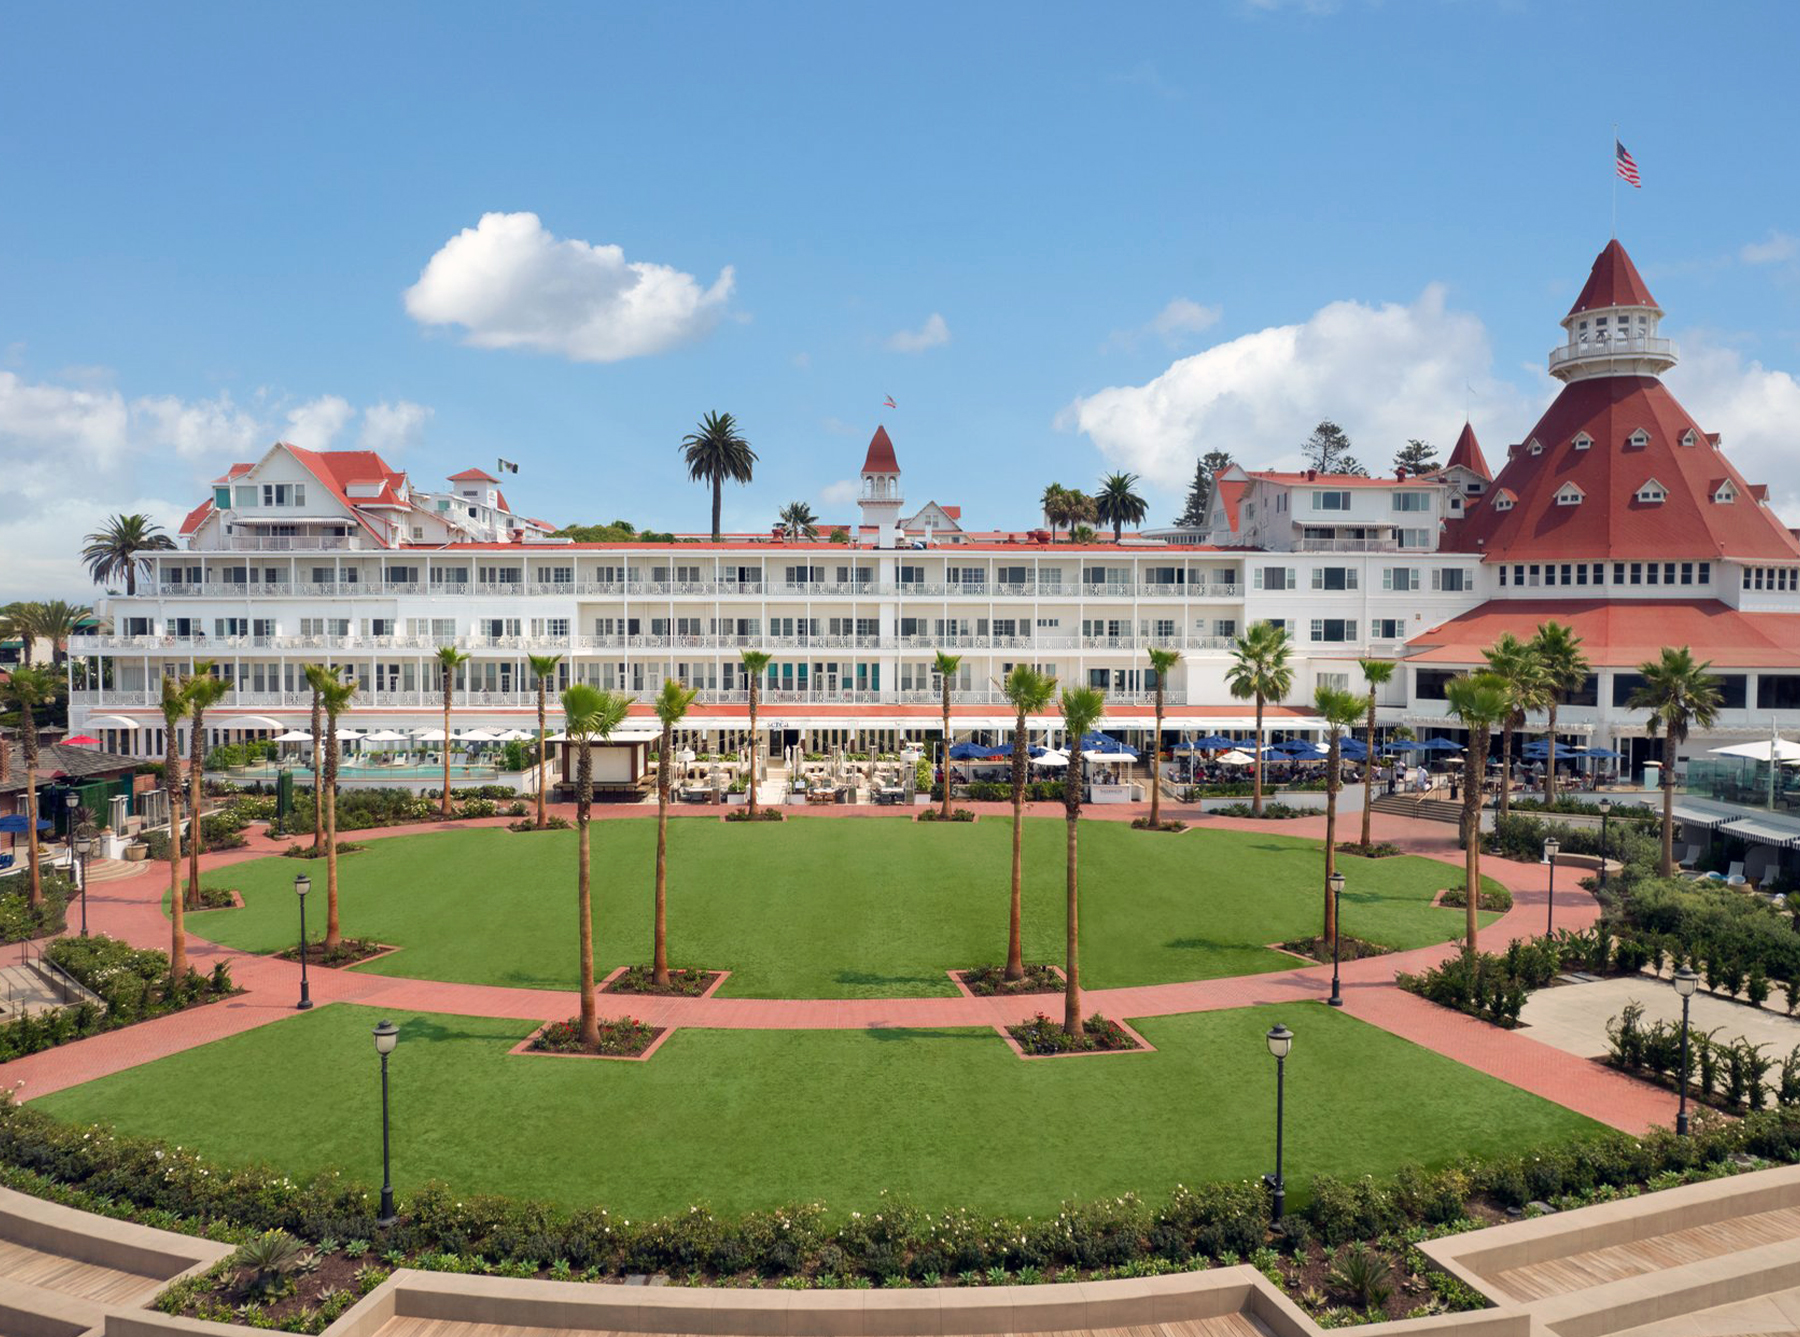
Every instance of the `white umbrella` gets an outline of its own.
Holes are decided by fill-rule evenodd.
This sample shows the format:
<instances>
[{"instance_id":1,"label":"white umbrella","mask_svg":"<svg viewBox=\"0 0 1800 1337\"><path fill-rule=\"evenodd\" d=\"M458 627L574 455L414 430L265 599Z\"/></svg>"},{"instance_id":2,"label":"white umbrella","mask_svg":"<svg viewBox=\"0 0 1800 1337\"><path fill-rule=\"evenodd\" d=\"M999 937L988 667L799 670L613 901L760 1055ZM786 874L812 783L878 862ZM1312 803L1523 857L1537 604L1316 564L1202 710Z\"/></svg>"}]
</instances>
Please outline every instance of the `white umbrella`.
<instances>
[{"instance_id":1,"label":"white umbrella","mask_svg":"<svg viewBox=\"0 0 1800 1337\"><path fill-rule=\"evenodd\" d=\"M1254 763L1255 758L1240 749L1233 749L1224 753L1216 759L1219 764L1234 766L1248 766Z\"/></svg>"},{"instance_id":2,"label":"white umbrella","mask_svg":"<svg viewBox=\"0 0 1800 1337\"><path fill-rule=\"evenodd\" d=\"M414 737L423 742L444 742L447 736L440 728L424 728L415 731Z\"/></svg>"},{"instance_id":3,"label":"white umbrella","mask_svg":"<svg viewBox=\"0 0 1800 1337\"><path fill-rule=\"evenodd\" d=\"M1783 762L1800 760L1800 745L1778 737L1711 749L1713 754L1767 762L1773 759Z\"/></svg>"},{"instance_id":4,"label":"white umbrella","mask_svg":"<svg viewBox=\"0 0 1800 1337\"><path fill-rule=\"evenodd\" d=\"M312 736L309 732L297 730L291 730L272 740L278 742L312 742Z\"/></svg>"},{"instance_id":5,"label":"white umbrella","mask_svg":"<svg viewBox=\"0 0 1800 1337\"><path fill-rule=\"evenodd\" d=\"M410 735L397 731L384 729L367 734L364 741L375 742L393 742L410 741Z\"/></svg>"},{"instance_id":6,"label":"white umbrella","mask_svg":"<svg viewBox=\"0 0 1800 1337\"><path fill-rule=\"evenodd\" d=\"M360 740L366 736L361 732L356 730L346 730L341 729L336 733L339 741L351 741Z\"/></svg>"},{"instance_id":7,"label":"white umbrella","mask_svg":"<svg viewBox=\"0 0 1800 1337\"><path fill-rule=\"evenodd\" d=\"M527 741L535 739L535 733L513 727L497 736L497 741Z\"/></svg>"},{"instance_id":8,"label":"white umbrella","mask_svg":"<svg viewBox=\"0 0 1800 1337\"><path fill-rule=\"evenodd\" d=\"M1038 766L1056 768L1066 767L1070 759L1066 753L1056 750L1047 750L1037 757L1031 759L1031 764Z\"/></svg>"},{"instance_id":9,"label":"white umbrella","mask_svg":"<svg viewBox=\"0 0 1800 1337\"><path fill-rule=\"evenodd\" d=\"M477 728L463 733L460 737L461 741L470 742L485 742L498 741L502 735L492 731Z\"/></svg>"}]
</instances>

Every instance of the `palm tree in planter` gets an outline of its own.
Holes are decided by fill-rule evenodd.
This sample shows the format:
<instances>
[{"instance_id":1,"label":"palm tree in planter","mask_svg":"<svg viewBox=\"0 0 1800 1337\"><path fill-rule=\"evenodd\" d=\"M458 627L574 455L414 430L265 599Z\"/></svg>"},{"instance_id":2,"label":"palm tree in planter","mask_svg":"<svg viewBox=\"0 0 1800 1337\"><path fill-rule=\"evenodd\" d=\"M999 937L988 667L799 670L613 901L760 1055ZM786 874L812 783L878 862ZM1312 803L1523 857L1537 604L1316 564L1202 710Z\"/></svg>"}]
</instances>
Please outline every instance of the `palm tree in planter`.
<instances>
[{"instance_id":1,"label":"palm tree in planter","mask_svg":"<svg viewBox=\"0 0 1800 1337\"><path fill-rule=\"evenodd\" d=\"M1649 711L1645 729L1651 738L1662 732L1669 740L1661 772L1662 808L1659 871L1663 878L1674 877L1673 816L1675 762L1680 746L1686 742L1691 728L1711 729L1723 704L1718 679L1711 672L1711 662L1695 663L1690 648L1664 647L1658 659L1642 663L1637 670L1643 681L1627 702L1629 708Z\"/></svg>"},{"instance_id":2,"label":"palm tree in planter","mask_svg":"<svg viewBox=\"0 0 1800 1337\"><path fill-rule=\"evenodd\" d=\"M1511 710L1511 697L1506 683L1497 675L1485 671L1453 677L1445 686L1446 699L1452 713L1457 716L1470 735L1464 759L1462 830L1465 850L1466 939L1471 958L1477 949L1481 846L1482 775L1492 729L1502 724Z\"/></svg>"},{"instance_id":3,"label":"palm tree in planter","mask_svg":"<svg viewBox=\"0 0 1800 1337\"><path fill-rule=\"evenodd\" d=\"M175 543L149 515L141 514L114 515L99 531L86 535L81 556L96 584L105 584L123 575L126 595L135 596L138 570L148 561L146 553L175 550Z\"/></svg>"},{"instance_id":4,"label":"palm tree in planter","mask_svg":"<svg viewBox=\"0 0 1800 1337\"><path fill-rule=\"evenodd\" d=\"M1532 646L1508 631L1483 652L1488 671L1502 681L1509 698L1509 711L1500 724L1502 777L1498 800L1498 814L1503 819L1510 813L1512 743L1515 732L1523 727L1529 715L1550 705L1550 694L1543 667Z\"/></svg>"},{"instance_id":5,"label":"palm tree in planter","mask_svg":"<svg viewBox=\"0 0 1800 1337\"><path fill-rule=\"evenodd\" d=\"M1120 542L1124 525L1140 525L1147 514L1147 503L1135 489L1140 477L1128 472L1115 472L1104 477L1094 501L1097 521L1112 526L1114 543Z\"/></svg>"},{"instance_id":6,"label":"palm tree in planter","mask_svg":"<svg viewBox=\"0 0 1800 1337\"><path fill-rule=\"evenodd\" d=\"M1079 741L1097 726L1105 709L1105 693L1097 687L1063 688L1059 703L1069 744L1069 760L1065 776L1064 800L1066 825L1066 974L1064 1030L1067 1035L1078 1038L1083 1034L1079 977L1078 884L1078 823L1082 798L1083 756Z\"/></svg>"},{"instance_id":7,"label":"palm tree in planter","mask_svg":"<svg viewBox=\"0 0 1800 1337\"><path fill-rule=\"evenodd\" d=\"M1315 690L1314 711L1326 724L1328 746L1326 788L1324 939L1329 941L1336 936L1336 899L1331 892L1331 876L1335 872L1337 799L1341 784L1341 746L1343 734L1363 718L1364 700L1346 690L1320 684Z\"/></svg>"},{"instance_id":8,"label":"palm tree in planter","mask_svg":"<svg viewBox=\"0 0 1800 1337\"><path fill-rule=\"evenodd\" d=\"M1232 649L1233 661L1226 678L1229 691L1235 699L1253 699L1255 704L1255 737L1256 755L1253 761L1253 816L1261 817L1263 810L1263 723L1266 703L1280 703L1293 688L1293 670L1290 660L1290 641L1285 631L1265 620L1252 624L1236 641Z\"/></svg>"},{"instance_id":9,"label":"palm tree in planter","mask_svg":"<svg viewBox=\"0 0 1800 1337\"><path fill-rule=\"evenodd\" d=\"M668 806L670 798L674 728L683 718L697 696L697 689L691 689L673 678L664 680L655 704L656 713L661 724L661 747L657 781L658 815L655 869L653 941L653 983L660 988L669 984L666 937L666 884Z\"/></svg>"},{"instance_id":10,"label":"palm tree in planter","mask_svg":"<svg viewBox=\"0 0 1800 1337\"><path fill-rule=\"evenodd\" d=\"M161 680L159 705L165 721L164 786L169 806L169 875L171 930L170 968L171 978L177 981L186 977L187 965L183 896L179 884L182 859L182 804L181 761L177 725L190 714L191 701L183 683L177 676L165 674ZM195 840L199 836L196 821Z\"/></svg>"},{"instance_id":11,"label":"palm tree in planter","mask_svg":"<svg viewBox=\"0 0 1800 1337\"><path fill-rule=\"evenodd\" d=\"M805 539L816 539L818 535L818 519L809 504L803 501L794 501L783 507L778 516L778 524L787 540Z\"/></svg>"},{"instance_id":12,"label":"palm tree in planter","mask_svg":"<svg viewBox=\"0 0 1800 1337\"><path fill-rule=\"evenodd\" d=\"M321 684L320 697L326 720L325 768L320 793L324 805L325 845L327 869L327 926L325 946L328 951L338 946L341 939L338 905L338 853L336 845L335 797L339 762L338 720L341 712L349 706L357 691L357 682L341 679L334 675Z\"/></svg>"},{"instance_id":13,"label":"palm tree in planter","mask_svg":"<svg viewBox=\"0 0 1800 1337\"><path fill-rule=\"evenodd\" d=\"M1548 755L1546 762L1545 798L1547 811L1553 808L1556 798L1556 725L1558 705L1585 683L1590 669L1590 663L1580 649L1582 642L1569 627L1553 621L1540 625L1530 645L1542 673L1547 694L1546 702Z\"/></svg>"},{"instance_id":14,"label":"palm tree in planter","mask_svg":"<svg viewBox=\"0 0 1800 1337\"><path fill-rule=\"evenodd\" d=\"M547 824L545 784L547 775L546 744L547 695L550 682L563 658L560 654L528 655L528 662L537 684L537 767L538 775L536 813L536 828L543 831Z\"/></svg>"},{"instance_id":15,"label":"palm tree in planter","mask_svg":"<svg viewBox=\"0 0 1800 1337\"><path fill-rule=\"evenodd\" d=\"M758 783L758 756L759 746L758 717L762 677L772 659L770 652L746 649L739 652L747 682L750 743L747 799L749 820L755 821Z\"/></svg>"},{"instance_id":16,"label":"palm tree in planter","mask_svg":"<svg viewBox=\"0 0 1800 1337\"><path fill-rule=\"evenodd\" d=\"M579 1031L582 1044L591 1048L599 1046L599 1034L596 1004L591 885L590 831L592 796L591 744L595 739L606 740L627 716L630 701L622 695L601 690L577 681L561 694L567 740L577 748L576 792L578 840L578 900L580 1019Z\"/></svg>"},{"instance_id":17,"label":"palm tree in planter","mask_svg":"<svg viewBox=\"0 0 1800 1337\"><path fill-rule=\"evenodd\" d=\"M1154 711L1155 729L1153 737L1151 765L1151 808L1150 819L1152 829L1160 829L1160 767L1165 707L1166 679L1181 659L1181 653L1173 648L1152 648L1147 651L1154 679Z\"/></svg>"},{"instance_id":18,"label":"palm tree in planter","mask_svg":"<svg viewBox=\"0 0 1800 1337\"><path fill-rule=\"evenodd\" d=\"M436 659L440 666L442 683L443 739L443 785L441 805L441 817L447 821L452 814L451 777L451 749L450 726L456 671L469 661L470 656L450 644L437 648Z\"/></svg>"},{"instance_id":19,"label":"palm tree in planter","mask_svg":"<svg viewBox=\"0 0 1800 1337\"><path fill-rule=\"evenodd\" d=\"M1367 687L1365 741L1364 784L1364 798L1361 825L1361 846L1365 852L1371 847L1372 803L1373 799L1377 689L1391 681L1397 667L1393 662L1362 658L1359 663Z\"/></svg>"},{"instance_id":20,"label":"palm tree in planter","mask_svg":"<svg viewBox=\"0 0 1800 1337\"><path fill-rule=\"evenodd\" d=\"M208 661L197 661L194 666L194 676L189 679L185 688L190 704L190 760L189 764L190 810L193 816L194 829L189 844L189 880L186 893L188 909L200 909L200 880L199 857L204 840L201 825L203 802L204 743L204 715L208 708L219 703L231 691L231 684L212 674L213 665Z\"/></svg>"},{"instance_id":21,"label":"palm tree in planter","mask_svg":"<svg viewBox=\"0 0 1800 1337\"><path fill-rule=\"evenodd\" d=\"M954 679L961 667L961 657L940 650L935 653L934 672L939 676L941 687L942 741L943 757L943 791L940 815L943 820L949 820L951 783L950 770L950 751L952 743L951 714Z\"/></svg>"},{"instance_id":22,"label":"palm tree in planter","mask_svg":"<svg viewBox=\"0 0 1800 1337\"><path fill-rule=\"evenodd\" d=\"M720 542L722 483L728 480L743 484L750 483L758 456L742 436L732 414L709 412L698 425L698 430L684 437L680 446L690 479L709 483L712 491L711 520L711 538L714 543Z\"/></svg>"},{"instance_id":23,"label":"palm tree in planter","mask_svg":"<svg viewBox=\"0 0 1800 1337\"><path fill-rule=\"evenodd\" d=\"M38 813L36 779L39 756L37 709L51 705L55 700L58 681L52 672L43 669L21 668L14 670L4 688L4 697L19 710L22 759L25 772L25 812L27 831L28 884L28 905L34 909L43 903L40 860L40 844L37 831ZM8 745L0 737L0 748Z\"/></svg>"},{"instance_id":24,"label":"palm tree in planter","mask_svg":"<svg viewBox=\"0 0 1800 1337\"><path fill-rule=\"evenodd\" d=\"M312 742L312 765L314 817L313 857L321 857L323 850L323 811L320 783L323 770L323 749L321 685L336 679L336 667L324 664L307 664L302 667L302 673L311 693L310 727Z\"/></svg>"},{"instance_id":25,"label":"palm tree in planter","mask_svg":"<svg viewBox=\"0 0 1800 1337\"><path fill-rule=\"evenodd\" d=\"M1013 827L1012 833L1009 939L1005 978L1014 981L1024 978L1022 951L1022 843L1023 809L1028 773L1027 717L1044 711L1055 697L1056 682L1029 664L1017 663L1003 683L1003 691L1016 712L1012 762Z\"/></svg>"}]
</instances>

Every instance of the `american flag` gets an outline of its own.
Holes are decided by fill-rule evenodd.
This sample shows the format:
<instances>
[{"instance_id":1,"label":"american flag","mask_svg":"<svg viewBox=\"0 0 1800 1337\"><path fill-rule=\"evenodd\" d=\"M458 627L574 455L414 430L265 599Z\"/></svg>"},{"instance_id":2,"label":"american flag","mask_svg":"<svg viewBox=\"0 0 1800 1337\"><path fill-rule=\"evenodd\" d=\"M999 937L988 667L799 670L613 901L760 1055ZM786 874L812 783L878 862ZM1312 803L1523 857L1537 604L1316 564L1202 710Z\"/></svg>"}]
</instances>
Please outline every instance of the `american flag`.
<instances>
[{"instance_id":1,"label":"american flag","mask_svg":"<svg viewBox=\"0 0 1800 1337\"><path fill-rule=\"evenodd\" d=\"M1635 161L1620 141L1615 138L1616 162L1616 174L1635 188L1641 188L1639 172Z\"/></svg>"},{"instance_id":2,"label":"american flag","mask_svg":"<svg viewBox=\"0 0 1800 1337\"><path fill-rule=\"evenodd\" d=\"M885 397L883 407L890 408L897 408L897 404L891 395Z\"/></svg>"}]
</instances>

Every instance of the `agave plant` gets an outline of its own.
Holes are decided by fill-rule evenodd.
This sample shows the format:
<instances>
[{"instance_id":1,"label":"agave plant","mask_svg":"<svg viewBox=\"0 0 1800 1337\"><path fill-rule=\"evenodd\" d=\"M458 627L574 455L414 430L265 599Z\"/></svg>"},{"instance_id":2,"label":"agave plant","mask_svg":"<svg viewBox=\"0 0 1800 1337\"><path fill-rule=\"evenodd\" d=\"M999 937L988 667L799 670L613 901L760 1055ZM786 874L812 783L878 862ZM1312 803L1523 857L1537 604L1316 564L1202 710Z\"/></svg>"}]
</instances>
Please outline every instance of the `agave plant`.
<instances>
[{"instance_id":1,"label":"agave plant","mask_svg":"<svg viewBox=\"0 0 1800 1337\"><path fill-rule=\"evenodd\" d=\"M1364 1311L1384 1306L1392 1294L1392 1263L1383 1255L1359 1242L1345 1247L1327 1275L1326 1284L1330 1290Z\"/></svg>"},{"instance_id":2,"label":"agave plant","mask_svg":"<svg viewBox=\"0 0 1800 1337\"><path fill-rule=\"evenodd\" d=\"M252 1293L263 1295L270 1293L290 1274L300 1269L306 1260L306 1254L300 1241L283 1229L270 1229L239 1246L235 1258L236 1266L249 1272L248 1285Z\"/></svg>"}]
</instances>

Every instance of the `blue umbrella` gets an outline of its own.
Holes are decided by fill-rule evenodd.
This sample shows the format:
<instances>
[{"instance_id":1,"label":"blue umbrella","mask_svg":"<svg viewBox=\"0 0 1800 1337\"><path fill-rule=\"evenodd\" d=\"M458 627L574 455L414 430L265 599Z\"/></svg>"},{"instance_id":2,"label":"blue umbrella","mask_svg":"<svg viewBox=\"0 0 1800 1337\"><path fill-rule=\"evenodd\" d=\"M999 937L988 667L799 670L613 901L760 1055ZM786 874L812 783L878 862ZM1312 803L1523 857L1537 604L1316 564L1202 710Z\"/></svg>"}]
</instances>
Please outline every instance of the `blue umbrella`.
<instances>
[{"instance_id":1,"label":"blue umbrella","mask_svg":"<svg viewBox=\"0 0 1800 1337\"><path fill-rule=\"evenodd\" d=\"M1345 759L1356 761L1366 760L1368 756L1367 748L1363 741L1354 737L1347 736L1340 740L1340 756Z\"/></svg>"},{"instance_id":2,"label":"blue umbrella","mask_svg":"<svg viewBox=\"0 0 1800 1337\"><path fill-rule=\"evenodd\" d=\"M29 828L27 817L21 814L14 814L0 817L0 833L17 834L26 834ZM52 824L49 820L39 819L37 823L37 829L41 831L50 829Z\"/></svg>"},{"instance_id":3,"label":"blue umbrella","mask_svg":"<svg viewBox=\"0 0 1800 1337\"><path fill-rule=\"evenodd\" d=\"M1007 755L1006 751L971 742L953 744L949 754L951 760L983 760L998 756Z\"/></svg>"},{"instance_id":4,"label":"blue umbrella","mask_svg":"<svg viewBox=\"0 0 1800 1337\"><path fill-rule=\"evenodd\" d=\"M1416 750L1438 752L1461 752L1462 748L1449 740L1441 737L1435 737L1413 745Z\"/></svg>"},{"instance_id":5,"label":"blue umbrella","mask_svg":"<svg viewBox=\"0 0 1800 1337\"><path fill-rule=\"evenodd\" d=\"M1080 741L1080 750L1084 752L1092 752L1116 755L1123 759L1136 760L1136 753L1120 741L1098 732L1089 732Z\"/></svg>"},{"instance_id":6,"label":"blue umbrella","mask_svg":"<svg viewBox=\"0 0 1800 1337\"><path fill-rule=\"evenodd\" d=\"M1192 740L1191 746L1197 749L1212 750L1222 750L1238 746L1238 740L1226 736L1214 734Z\"/></svg>"},{"instance_id":7,"label":"blue umbrella","mask_svg":"<svg viewBox=\"0 0 1800 1337\"><path fill-rule=\"evenodd\" d=\"M1612 759L1618 759L1624 755L1608 748L1598 748L1586 749L1582 755L1593 758Z\"/></svg>"}]
</instances>

